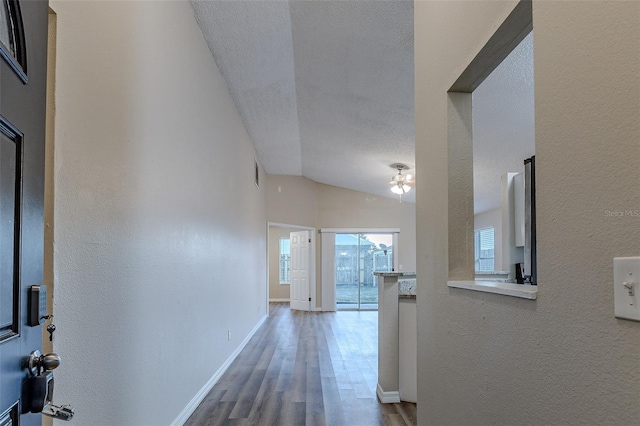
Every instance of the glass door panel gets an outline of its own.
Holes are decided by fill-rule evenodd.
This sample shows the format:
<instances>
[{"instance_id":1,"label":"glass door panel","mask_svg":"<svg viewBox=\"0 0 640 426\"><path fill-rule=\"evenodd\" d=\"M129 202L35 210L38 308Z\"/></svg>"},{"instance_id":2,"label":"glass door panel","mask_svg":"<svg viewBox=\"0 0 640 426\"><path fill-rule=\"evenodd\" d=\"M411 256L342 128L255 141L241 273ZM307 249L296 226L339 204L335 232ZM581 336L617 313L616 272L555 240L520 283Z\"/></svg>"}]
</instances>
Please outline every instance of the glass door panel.
<instances>
[{"instance_id":1,"label":"glass door panel","mask_svg":"<svg viewBox=\"0 0 640 426\"><path fill-rule=\"evenodd\" d=\"M360 287L360 309L378 309L378 278L374 276L374 272L388 272L393 270L393 238L392 234L361 234L363 240L367 244L361 244L361 266L362 264Z\"/></svg>"},{"instance_id":2,"label":"glass door panel","mask_svg":"<svg viewBox=\"0 0 640 426\"><path fill-rule=\"evenodd\" d=\"M378 308L378 298L377 277L373 276L373 272L393 271L393 234L335 234L336 302L339 309L367 309L374 310Z\"/></svg>"},{"instance_id":3,"label":"glass door panel","mask_svg":"<svg viewBox=\"0 0 640 426\"><path fill-rule=\"evenodd\" d=\"M336 234L335 240L336 300L339 309L358 309L359 296L358 295L358 278L359 262L358 255L359 247L357 234Z\"/></svg>"}]
</instances>

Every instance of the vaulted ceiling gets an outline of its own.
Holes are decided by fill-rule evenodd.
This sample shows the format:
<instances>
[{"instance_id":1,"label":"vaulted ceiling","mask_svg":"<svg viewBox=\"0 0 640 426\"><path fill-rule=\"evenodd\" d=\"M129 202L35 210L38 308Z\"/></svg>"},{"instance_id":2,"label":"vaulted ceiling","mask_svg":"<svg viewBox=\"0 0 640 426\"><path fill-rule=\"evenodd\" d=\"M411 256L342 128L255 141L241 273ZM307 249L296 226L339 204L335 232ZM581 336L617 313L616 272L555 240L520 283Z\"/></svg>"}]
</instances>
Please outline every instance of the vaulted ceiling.
<instances>
[{"instance_id":1,"label":"vaulted ceiling","mask_svg":"<svg viewBox=\"0 0 640 426\"><path fill-rule=\"evenodd\" d=\"M257 151L260 162L268 174L301 175L317 182L389 197L389 181L396 170L389 167L393 163L406 163L414 174L413 1L194 1L192 5L196 18ZM415 190L402 199L413 201Z\"/></svg>"},{"instance_id":2,"label":"vaulted ceiling","mask_svg":"<svg viewBox=\"0 0 640 426\"><path fill-rule=\"evenodd\" d=\"M396 171L390 167L394 163L406 163L420 185L419 170L415 170L413 1L401 0L277 0L191 0L195 16L258 153L258 158L267 173L304 176L317 182L388 197L396 197L391 192L389 182ZM522 169L522 160L534 153L533 38L530 34L473 93L474 171L474 192L476 212L500 208L501 174ZM402 200L415 201L415 191L411 191Z\"/></svg>"}]
</instances>

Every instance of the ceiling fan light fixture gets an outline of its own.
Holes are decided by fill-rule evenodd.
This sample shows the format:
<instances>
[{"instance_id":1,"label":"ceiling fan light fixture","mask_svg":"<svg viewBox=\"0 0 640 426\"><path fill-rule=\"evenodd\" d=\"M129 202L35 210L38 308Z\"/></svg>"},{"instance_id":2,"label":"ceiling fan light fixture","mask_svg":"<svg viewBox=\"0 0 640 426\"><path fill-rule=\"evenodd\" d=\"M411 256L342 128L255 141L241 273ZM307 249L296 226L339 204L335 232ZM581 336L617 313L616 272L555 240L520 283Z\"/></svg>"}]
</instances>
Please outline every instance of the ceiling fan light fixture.
<instances>
[{"instance_id":1,"label":"ceiling fan light fixture","mask_svg":"<svg viewBox=\"0 0 640 426\"><path fill-rule=\"evenodd\" d=\"M410 174L405 175L399 174L397 174L392 177L392 181L389 183L397 183L410 182L412 179L412 175Z\"/></svg>"},{"instance_id":2,"label":"ceiling fan light fixture","mask_svg":"<svg viewBox=\"0 0 640 426\"><path fill-rule=\"evenodd\" d=\"M391 187L391 190L394 194L398 195L402 195L410 191L411 187L405 184L398 184Z\"/></svg>"},{"instance_id":3,"label":"ceiling fan light fixture","mask_svg":"<svg viewBox=\"0 0 640 426\"><path fill-rule=\"evenodd\" d=\"M390 190L395 194L400 196L400 201L403 194L405 194L411 190L411 186L409 184L413 183L413 176L409 174L403 175L402 170L409 168L405 165L400 163L396 163L391 165L391 167L397 169L398 173L392 177L390 184L391 184Z\"/></svg>"},{"instance_id":4,"label":"ceiling fan light fixture","mask_svg":"<svg viewBox=\"0 0 640 426\"><path fill-rule=\"evenodd\" d=\"M402 187L397 185L393 185L391 188L391 190L394 194L398 195L402 195L403 193L403 189Z\"/></svg>"}]
</instances>

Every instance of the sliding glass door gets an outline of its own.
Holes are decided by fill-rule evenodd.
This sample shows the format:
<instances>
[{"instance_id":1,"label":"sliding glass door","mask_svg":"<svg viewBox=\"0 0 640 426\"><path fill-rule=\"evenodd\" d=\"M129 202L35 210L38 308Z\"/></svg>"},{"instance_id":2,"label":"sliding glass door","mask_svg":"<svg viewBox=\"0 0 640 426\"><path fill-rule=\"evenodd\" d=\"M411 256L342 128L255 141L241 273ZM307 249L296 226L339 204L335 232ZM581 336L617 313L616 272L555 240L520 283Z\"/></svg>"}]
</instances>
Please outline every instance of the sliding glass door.
<instances>
[{"instance_id":1,"label":"sliding glass door","mask_svg":"<svg viewBox=\"0 0 640 426\"><path fill-rule=\"evenodd\" d=\"M378 306L378 297L377 278L372 273L377 272L393 271L393 234L363 233L335 234L335 266L336 300L338 309L371 309L376 310Z\"/></svg>"}]
</instances>

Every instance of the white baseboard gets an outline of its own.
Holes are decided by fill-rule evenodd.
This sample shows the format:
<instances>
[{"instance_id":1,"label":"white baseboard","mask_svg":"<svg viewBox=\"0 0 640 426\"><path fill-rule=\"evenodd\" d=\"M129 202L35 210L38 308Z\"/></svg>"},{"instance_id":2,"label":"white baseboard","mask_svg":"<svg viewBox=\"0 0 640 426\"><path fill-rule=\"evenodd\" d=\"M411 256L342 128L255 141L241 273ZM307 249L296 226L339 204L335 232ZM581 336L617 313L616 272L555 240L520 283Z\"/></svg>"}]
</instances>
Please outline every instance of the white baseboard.
<instances>
[{"instance_id":1,"label":"white baseboard","mask_svg":"<svg viewBox=\"0 0 640 426\"><path fill-rule=\"evenodd\" d=\"M400 403L400 398L399 391L390 391L384 392L379 383L378 382L376 391L378 398L381 403Z\"/></svg>"},{"instance_id":2,"label":"white baseboard","mask_svg":"<svg viewBox=\"0 0 640 426\"><path fill-rule=\"evenodd\" d=\"M171 426L182 426L194 412L198 406L214 386L243 349L249 341L267 319L269 317L265 315L257 324L254 328L222 365L207 382L171 424Z\"/></svg>"},{"instance_id":3,"label":"white baseboard","mask_svg":"<svg viewBox=\"0 0 640 426\"><path fill-rule=\"evenodd\" d=\"M283 302L290 303L290 299L288 298L269 298L269 302Z\"/></svg>"}]
</instances>

